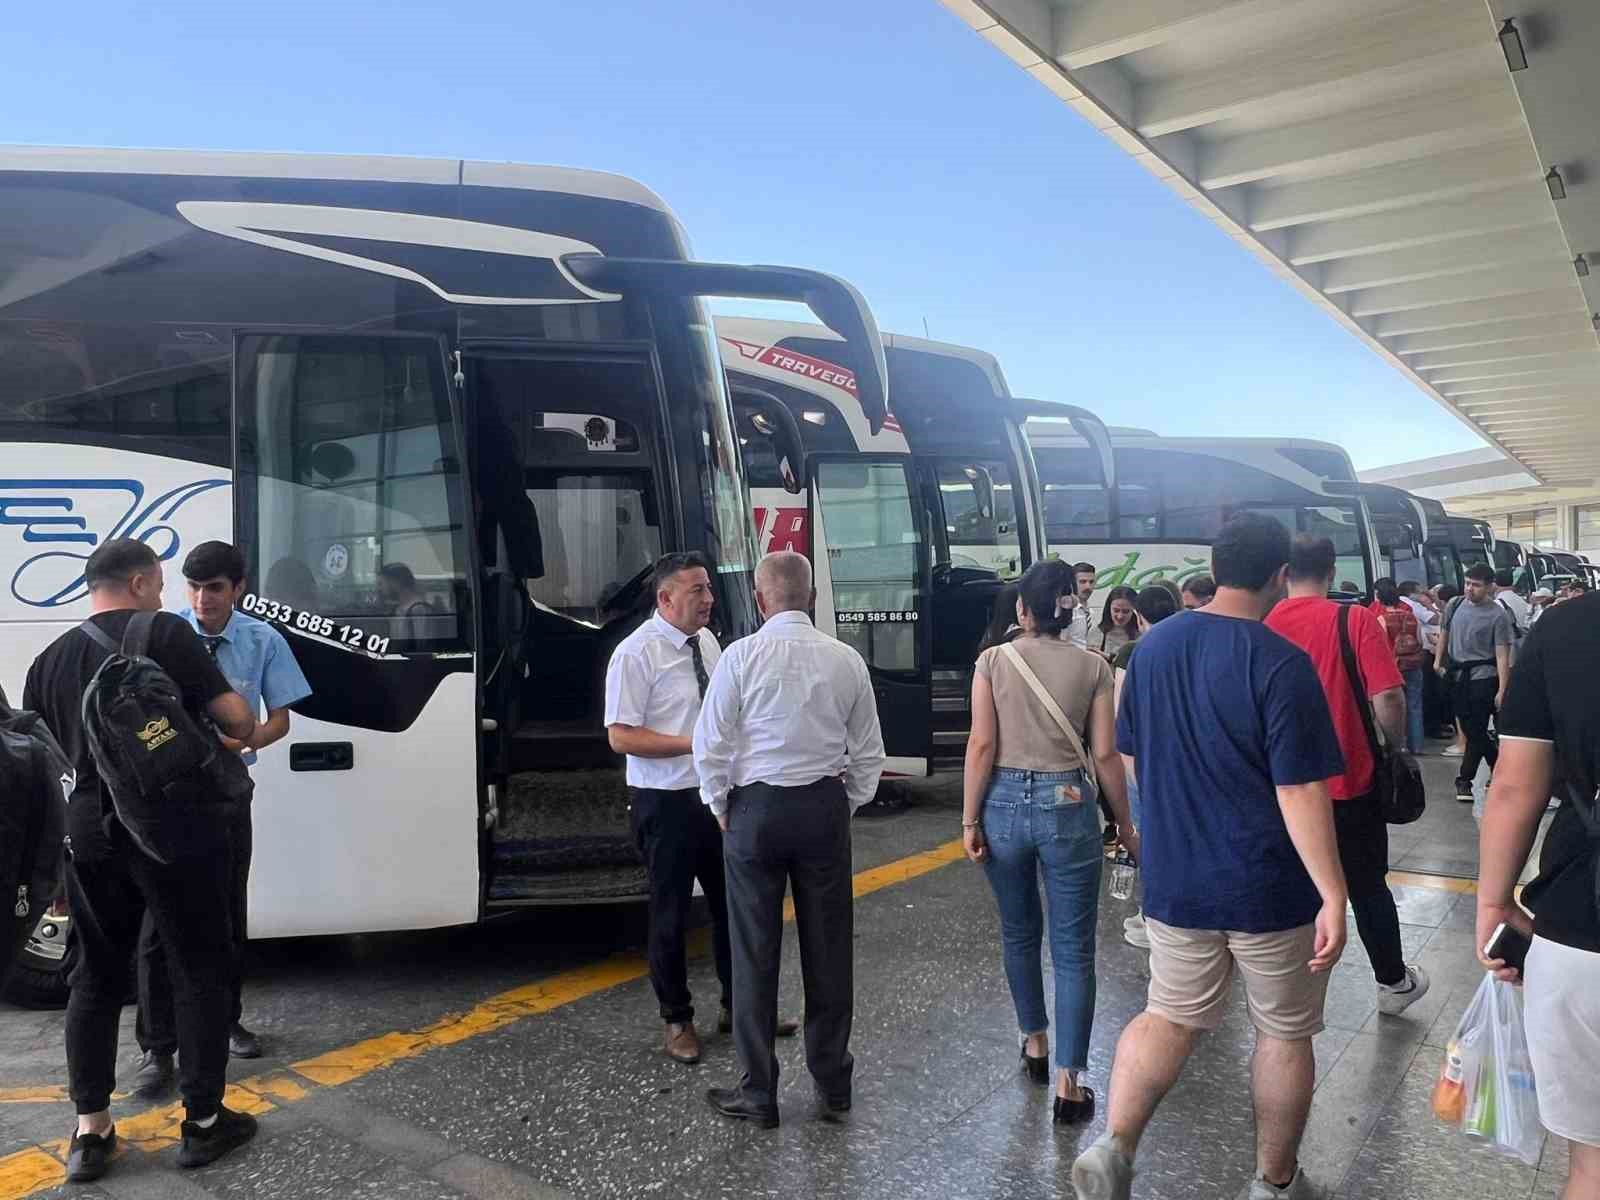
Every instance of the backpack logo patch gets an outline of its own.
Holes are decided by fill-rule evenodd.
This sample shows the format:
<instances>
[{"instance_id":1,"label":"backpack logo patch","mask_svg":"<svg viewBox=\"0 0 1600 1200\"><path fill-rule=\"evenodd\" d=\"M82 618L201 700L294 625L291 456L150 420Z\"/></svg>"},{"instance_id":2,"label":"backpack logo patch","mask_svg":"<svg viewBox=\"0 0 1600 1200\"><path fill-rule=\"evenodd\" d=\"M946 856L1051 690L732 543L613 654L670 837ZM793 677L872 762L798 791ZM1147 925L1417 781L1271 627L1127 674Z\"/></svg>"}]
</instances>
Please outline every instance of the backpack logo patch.
<instances>
[{"instance_id":1,"label":"backpack logo patch","mask_svg":"<svg viewBox=\"0 0 1600 1200\"><path fill-rule=\"evenodd\" d=\"M136 734L137 738L145 744L147 750L152 752L177 736L177 730L173 729L169 718L164 717L149 721L146 726Z\"/></svg>"}]
</instances>

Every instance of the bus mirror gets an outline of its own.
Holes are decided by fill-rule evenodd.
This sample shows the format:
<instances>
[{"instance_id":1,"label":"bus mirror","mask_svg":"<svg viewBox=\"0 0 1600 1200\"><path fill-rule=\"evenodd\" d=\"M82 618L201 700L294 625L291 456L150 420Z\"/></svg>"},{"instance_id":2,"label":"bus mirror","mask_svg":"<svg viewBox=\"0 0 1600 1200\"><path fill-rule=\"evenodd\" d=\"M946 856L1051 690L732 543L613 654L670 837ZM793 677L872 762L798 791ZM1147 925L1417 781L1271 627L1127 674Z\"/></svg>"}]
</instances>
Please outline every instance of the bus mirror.
<instances>
[{"instance_id":1,"label":"bus mirror","mask_svg":"<svg viewBox=\"0 0 1600 1200\"><path fill-rule=\"evenodd\" d=\"M748 425L754 434L765 438L769 441L778 464L783 486L790 494L799 494L804 491L804 444L798 423L789 408L776 397L761 390L745 386L729 386L737 419Z\"/></svg>"},{"instance_id":2,"label":"bus mirror","mask_svg":"<svg viewBox=\"0 0 1600 1200\"><path fill-rule=\"evenodd\" d=\"M845 339L855 351L857 397L873 434L881 432L889 407L886 361L880 332L865 299L846 281L820 272L781 266L753 266L674 260L618 258L586 253L565 255L561 262L579 283L611 292L648 291L677 296L714 296L798 302L807 305L826 326Z\"/></svg>"},{"instance_id":3,"label":"bus mirror","mask_svg":"<svg viewBox=\"0 0 1600 1200\"><path fill-rule=\"evenodd\" d=\"M1116 490L1116 460L1109 430L1096 414L1080 407L1055 401L1020 399L1013 401L1013 410L1018 420L1025 420L1030 417L1067 420L1076 434L1083 439L1095 454L1101 473L1100 485L1110 494Z\"/></svg>"}]
</instances>

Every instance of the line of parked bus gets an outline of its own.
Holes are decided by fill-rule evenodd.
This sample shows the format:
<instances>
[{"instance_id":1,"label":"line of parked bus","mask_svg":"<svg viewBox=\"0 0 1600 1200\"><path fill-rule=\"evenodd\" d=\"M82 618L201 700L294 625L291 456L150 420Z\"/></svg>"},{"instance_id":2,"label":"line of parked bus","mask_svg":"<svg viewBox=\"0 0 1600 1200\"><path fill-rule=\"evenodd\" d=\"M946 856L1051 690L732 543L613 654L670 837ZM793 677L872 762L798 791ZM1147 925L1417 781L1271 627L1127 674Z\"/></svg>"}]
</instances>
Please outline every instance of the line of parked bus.
<instances>
[{"instance_id":1,"label":"line of parked bus","mask_svg":"<svg viewBox=\"0 0 1600 1200\"><path fill-rule=\"evenodd\" d=\"M602 678L611 651L650 610L650 565L664 551L701 550L716 564L718 634L732 640L756 628L750 576L760 551L785 547L809 554L816 570L818 626L860 649L872 673L892 771L921 776L965 745L969 670L999 589L1045 554L1094 563L1104 589L1206 572L1211 541L1231 514L1253 508L1337 542L1340 598L1366 597L1379 573L1458 583L1462 566L1500 550L1487 526L1447 517L1437 504L1361 484L1338 446L1282 439L1173 439L1107 425L1080 406L1013 396L991 354L878 331L868 306L846 282L808 270L693 262L679 223L656 195L626 178L558 168L412 159L0 148L0 682L14 698L33 655L87 612L83 562L106 538L141 537L176 567L188 547L215 537L240 544L251 566L244 608L280 625L315 691L296 711L290 740L258 762L251 933L263 937L442 927L535 905L639 899L644 881L628 833L626 792L601 724ZM10 993L39 1003L57 997L70 918L56 907L40 925ZM805 303L821 324L708 318L706 295ZM378 584L380 570L400 563L417 583L401 617Z\"/></svg>"}]
</instances>

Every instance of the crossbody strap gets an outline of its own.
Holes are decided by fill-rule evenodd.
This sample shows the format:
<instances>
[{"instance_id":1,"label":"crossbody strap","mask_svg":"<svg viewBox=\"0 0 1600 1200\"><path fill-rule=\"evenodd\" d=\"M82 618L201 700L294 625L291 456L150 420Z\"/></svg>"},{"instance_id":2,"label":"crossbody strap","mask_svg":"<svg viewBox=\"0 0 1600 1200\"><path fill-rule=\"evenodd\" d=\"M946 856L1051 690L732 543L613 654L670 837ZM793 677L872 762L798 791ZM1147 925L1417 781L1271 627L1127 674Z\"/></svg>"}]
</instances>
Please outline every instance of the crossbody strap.
<instances>
[{"instance_id":1,"label":"crossbody strap","mask_svg":"<svg viewBox=\"0 0 1600 1200\"><path fill-rule=\"evenodd\" d=\"M1099 785L1093 760L1086 751L1083 741L1062 709L1026 662L1014 643L1006 643L1000 647L1000 651L1014 667L1066 738L1069 745L1079 757L1085 773L1098 792Z\"/></svg>"},{"instance_id":2,"label":"crossbody strap","mask_svg":"<svg viewBox=\"0 0 1600 1200\"><path fill-rule=\"evenodd\" d=\"M79 624L79 629L100 647L111 654L119 653L121 648L118 642L114 640L107 634L91 619L86 619Z\"/></svg>"},{"instance_id":3,"label":"crossbody strap","mask_svg":"<svg viewBox=\"0 0 1600 1200\"><path fill-rule=\"evenodd\" d=\"M1354 609L1341 609L1337 616L1340 647L1345 670L1359 710L1369 747L1376 763L1382 753L1377 734L1371 708L1354 650L1349 629L1350 614Z\"/></svg>"}]
</instances>

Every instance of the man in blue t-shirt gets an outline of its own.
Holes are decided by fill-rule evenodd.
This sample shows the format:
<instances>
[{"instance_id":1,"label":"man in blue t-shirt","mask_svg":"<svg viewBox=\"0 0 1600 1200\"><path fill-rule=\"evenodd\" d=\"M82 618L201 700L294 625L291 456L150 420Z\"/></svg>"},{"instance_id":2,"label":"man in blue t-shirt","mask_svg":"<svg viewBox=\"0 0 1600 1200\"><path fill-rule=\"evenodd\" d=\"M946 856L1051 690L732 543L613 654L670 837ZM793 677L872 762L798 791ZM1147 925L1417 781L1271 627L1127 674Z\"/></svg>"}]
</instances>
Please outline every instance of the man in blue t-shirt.
<instances>
[{"instance_id":1,"label":"man in blue t-shirt","mask_svg":"<svg viewBox=\"0 0 1600 1200\"><path fill-rule=\"evenodd\" d=\"M1125 676L1118 721L1118 749L1137 769L1141 792L1144 911L1152 952L1147 1008L1123 1032L1114 1062L1108 1131L1074 1163L1073 1180L1080 1194L1127 1200L1137 1142L1162 1098L1177 1079L1200 1033L1221 1022L1235 965L1243 975L1251 1020L1257 1030L1253 1095L1257 1124L1257 1173L1248 1200L1299 1200L1310 1192L1296 1159L1315 1080L1311 1037L1321 1030L1327 975L1344 949L1346 892L1326 782L1345 766L1321 685L1308 655L1261 623L1284 593L1291 538L1283 525L1263 514L1243 513L1224 526L1213 546L1214 599L1205 609L1174 616L1145 634Z\"/></svg>"}]
</instances>

